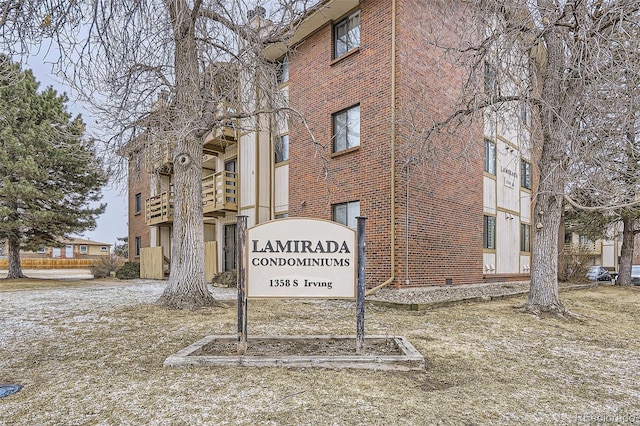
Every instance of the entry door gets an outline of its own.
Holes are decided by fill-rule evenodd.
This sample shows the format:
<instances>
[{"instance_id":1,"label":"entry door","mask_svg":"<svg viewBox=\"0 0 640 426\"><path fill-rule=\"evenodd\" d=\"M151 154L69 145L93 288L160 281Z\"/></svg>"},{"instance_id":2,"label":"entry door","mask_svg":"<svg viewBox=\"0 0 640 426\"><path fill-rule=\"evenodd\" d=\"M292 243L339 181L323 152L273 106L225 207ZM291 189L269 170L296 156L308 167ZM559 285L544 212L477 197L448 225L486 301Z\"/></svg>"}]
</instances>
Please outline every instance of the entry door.
<instances>
[{"instance_id":1,"label":"entry door","mask_svg":"<svg viewBox=\"0 0 640 426\"><path fill-rule=\"evenodd\" d=\"M74 258L73 247L73 245L66 245L65 248L65 257L68 258Z\"/></svg>"},{"instance_id":2,"label":"entry door","mask_svg":"<svg viewBox=\"0 0 640 426\"><path fill-rule=\"evenodd\" d=\"M224 240L223 259L224 271L228 271L236 269L236 248L237 226L236 224L230 224L224 226Z\"/></svg>"}]
</instances>

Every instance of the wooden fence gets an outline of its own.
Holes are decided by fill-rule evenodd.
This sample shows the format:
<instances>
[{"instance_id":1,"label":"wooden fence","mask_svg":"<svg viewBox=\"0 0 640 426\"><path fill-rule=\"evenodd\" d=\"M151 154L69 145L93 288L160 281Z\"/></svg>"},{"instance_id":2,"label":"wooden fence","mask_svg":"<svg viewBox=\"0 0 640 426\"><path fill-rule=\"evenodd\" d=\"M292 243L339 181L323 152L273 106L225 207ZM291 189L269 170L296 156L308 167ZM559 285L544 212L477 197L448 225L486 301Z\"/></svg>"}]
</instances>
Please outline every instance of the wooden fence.
<instances>
[{"instance_id":1,"label":"wooden fence","mask_svg":"<svg viewBox=\"0 0 640 426\"><path fill-rule=\"evenodd\" d=\"M99 261L99 259L62 259L40 258L24 258L20 260L22 269L88 269L93 265ZM0 260L0 269L8 269L8 259L4 258Z\"/></svg>"},{"instance_id":2,"label":"wooden fence","mask_svg":"<svg viewBox=\"0 0 640 426\"><path fill-rule=\"evenodd\" d=\"M141 248L140 265L140 277L148 279L164 279L170 268L170 260L164 256L162 246L156 247ZM205 269L206 281L210 282L214 275L218 273L217 250L217 245L216 241L205 242Z\"/></svg>"}]
</instances>

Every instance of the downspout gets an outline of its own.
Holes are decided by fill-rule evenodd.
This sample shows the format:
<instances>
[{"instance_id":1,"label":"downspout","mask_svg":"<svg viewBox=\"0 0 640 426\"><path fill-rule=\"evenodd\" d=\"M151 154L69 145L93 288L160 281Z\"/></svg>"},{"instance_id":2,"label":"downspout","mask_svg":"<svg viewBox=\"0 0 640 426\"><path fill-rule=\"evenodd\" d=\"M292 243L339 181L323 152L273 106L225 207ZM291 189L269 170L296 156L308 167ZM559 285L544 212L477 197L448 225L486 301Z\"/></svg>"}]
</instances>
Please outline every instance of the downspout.
<instances>
[{"instance_id":1,"label":"downspout","mask_svg":"<svg viewBox=\"0 0 640 426\"><path fill-rule=\"evenodd\" d=\"M255 155L255 175L254 179L255 191L255 207L254 205L255 212L254 225L261 223L260 216L260 130L261 124L260 122L261 118L259 114L256 118L256 122L254 143ZM256 109L258 106L259 98L261 95L259 87L256 87Z\"/></svg>"},{"instance_id":2,"label":"downspout","mask_svg":"<svg viewBox=\"0 0 640 426\"><path fill-rule=\"evenodd\" d=\"M390 278L381 284L367 291L364 296L373 294L380 289L394 282L395 280L395 257L396 219L395 211L396 205L395 201L396 195L395 191L396 187L396 18L397 0L392 0L391 41L391 137L390 141L391 157L391 177L390 186L391 184L390 199L391 208L390 217L391 224L390 231L390 258L391 274Z\"/></svg>"}]
</instances>

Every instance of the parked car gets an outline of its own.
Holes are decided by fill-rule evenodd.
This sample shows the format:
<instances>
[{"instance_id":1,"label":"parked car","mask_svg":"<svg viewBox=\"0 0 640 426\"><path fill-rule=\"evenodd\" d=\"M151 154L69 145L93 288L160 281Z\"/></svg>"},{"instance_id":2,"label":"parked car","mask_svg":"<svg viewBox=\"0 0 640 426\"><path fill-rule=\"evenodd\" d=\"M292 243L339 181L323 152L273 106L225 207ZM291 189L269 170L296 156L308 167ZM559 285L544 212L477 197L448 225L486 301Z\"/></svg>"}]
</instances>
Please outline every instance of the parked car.
<instances>
[{"instance_id":1,"label":"parked car","mask_svg":"<svg viewBox=\"0 0 640 426\"><path fill-rule=\"evenodd\" d=\"M601 266L591 266L588 270L586 276L588 280L595 281L612 281L612 277L608 270ZM640 281L640 269L638 269L639 274L638 278ZM637 267L640 268L640 265Z\"/></svg>"},{"instance_id":2,"label":"parked car","mask_svg":"<svg viewBox=\"0 0 640 426\"><path fill-rule=\"evenodd\" d=\"M634 285L640 285L640 265L632 265L631 270L631 284Z\"/></svg>"}]
</instances>

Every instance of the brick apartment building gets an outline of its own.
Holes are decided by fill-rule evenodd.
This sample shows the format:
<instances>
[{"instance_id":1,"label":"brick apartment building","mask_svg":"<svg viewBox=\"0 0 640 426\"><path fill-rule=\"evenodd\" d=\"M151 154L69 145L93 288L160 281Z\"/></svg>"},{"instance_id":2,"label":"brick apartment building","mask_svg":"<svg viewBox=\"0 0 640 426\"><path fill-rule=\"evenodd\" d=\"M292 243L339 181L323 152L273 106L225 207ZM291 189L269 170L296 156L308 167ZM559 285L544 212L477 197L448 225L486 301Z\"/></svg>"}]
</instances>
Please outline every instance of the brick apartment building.
<instances>
[{"instance_id":1,"label":"brick apartment building","mask_svg":"<svg viewBox=\"0 0 640 426\"><path fill-rule=\"evenodd\" d=\"M367 287L383 285L415 286L476 283L489 280L528 279L531 251L531 189L534 184L529 156L529 131L526 113L516 114L506 122L487 112L476 128L466 128L462 136L441 137L422 145L415 129L445 117L454 109L461 73L441 60L441 52L426 43L426 34L437 30L444 41L457 37L443 21L454 18L455 11L439 9L444 5L414 0L326 0L300 24L289 46L273 45L266 48L267 57L282 64L279 87L291 107L302 113L306 123L293 119L264 131L211 136L203 145L206 171L223 191L222 196L227 202L205 217L205 240L216 245L217 270L233 269L236 214L248 215L250 225L278 218L300 216L334 220L353 226L356 215L367 216ZM154 174L150 179L145 170L132 175L142 151L130 150L129 224L130 258L134 261L145 247L163 246L164 256L170 256L171 219L140 211L139 199L151 209L150 201L170 192L171 175ZM239 127L250 128L250 122Z\"/></svg>"}]
</instances>

